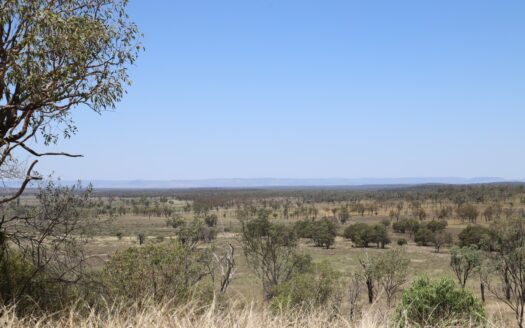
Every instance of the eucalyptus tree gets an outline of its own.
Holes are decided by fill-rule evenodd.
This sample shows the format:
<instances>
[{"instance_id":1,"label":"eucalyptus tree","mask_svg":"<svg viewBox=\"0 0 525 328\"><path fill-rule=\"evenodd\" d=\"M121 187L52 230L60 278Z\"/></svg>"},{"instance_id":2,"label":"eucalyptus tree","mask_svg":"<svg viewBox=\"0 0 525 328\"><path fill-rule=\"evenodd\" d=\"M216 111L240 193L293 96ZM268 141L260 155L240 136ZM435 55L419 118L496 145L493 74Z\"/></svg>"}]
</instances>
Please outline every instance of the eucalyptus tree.
<instances>
[{"instance_id":1,"label":"eucalyptus tree","mask_svg":"<svg viewBox=\"0 0 525 328\"><path fill-rule=\"evenodd\" d=\"M44 145L56 143L59 139L71 137L77 129L70 113L76 108L89 108L98 113L115 107L125 93L125 86L130 83L128 67L135 62L142 48L140 42L141 37L137 27L126 15L127 0L4 0L0 2L0 178L22 178L23 182L13 195L0 199L0 204L4 204L20 196L30 181L40 179L38 175L33 173L37 160L33 160L24 170L16 159L15 154L26 153L34 158L49 155L80 156L59 152L40 152L35 149L35 142L40 136Z\"/></svg>"},{"instance_id":2,"label":"eucalyptus tree","mask_svg":"<svg viewBox=\"0 0 525 328\"><path fill-rule=\"evenodd\" d=\"M79 219L85 216L80 209L85 201L76 190L56 188L48 184L41 193L40 206L34 211L16 209L13 205L32 181L42 179L35 171L38 158L48 156L81 156L62 152L48 152L38 150L39 143L44 147L70 137L77 131L71 112L76 109L87 109L99 113L115 107L125 94L125 88L130 82L128 70L143 49L140 43L141 36L137 27L126 14L127 0L1 0L0 5L0 178L21 181L13 193L0 199L0 266L8 269L15 257L30 273L25 281L20 282L15 293L3 293L0 301L7 302L32 289L37 278L43 276L49 278L54 271L63 273L53 275L52 283L61 281L68 283L76 281L79 276L78 271L82 266L78 256L65 256L73 244L80 245L78 227L86 227ZM27 165L16 158L31 158ZM0 281L5 282L5 274Z\"/></svg>"}]
</instances>

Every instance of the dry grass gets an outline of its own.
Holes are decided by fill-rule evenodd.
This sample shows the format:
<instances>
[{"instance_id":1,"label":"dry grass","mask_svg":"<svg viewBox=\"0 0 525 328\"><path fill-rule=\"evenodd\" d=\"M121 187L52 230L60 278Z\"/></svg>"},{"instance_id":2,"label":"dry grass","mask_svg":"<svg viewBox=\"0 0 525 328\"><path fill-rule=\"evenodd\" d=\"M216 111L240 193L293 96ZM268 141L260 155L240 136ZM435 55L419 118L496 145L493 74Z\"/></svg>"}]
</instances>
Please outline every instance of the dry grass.
<instances>
[{"instance_id":1,"label":"dry grass","mask_svg":"<svg viewBox=\"0 0 525 328\"><path fill-rule=\"evenodd\" d=\"M282 327L295 328L319 328L323 327L338 328L387 328L396 326L390 321L391 313L378 307L369 308L360 318L354 322L342 316L324 310L289 313L277 313L270 311L267 307L253 304L246 306L230 306L225 309L218 307L214 304L204 307L190 305L174 308L168 303L161 305L151 303L147 305L122 307L116 306L108 306L105 310L99 311L74 308L66 311L47 316L38 316L22 318L18 317L13 308L0 309L0 327L11 328L31 327L36 328L51 328L59 327L70 328L77 327L84 328L107 327L123 328L142 327L197 328L274 328ZM507 323L494 318L488 322L487 327L509 327ZM460 327L468 327L471 325L467 324ZM450 327L444 323L442 327Z\"/></svg>"}]
</instances>

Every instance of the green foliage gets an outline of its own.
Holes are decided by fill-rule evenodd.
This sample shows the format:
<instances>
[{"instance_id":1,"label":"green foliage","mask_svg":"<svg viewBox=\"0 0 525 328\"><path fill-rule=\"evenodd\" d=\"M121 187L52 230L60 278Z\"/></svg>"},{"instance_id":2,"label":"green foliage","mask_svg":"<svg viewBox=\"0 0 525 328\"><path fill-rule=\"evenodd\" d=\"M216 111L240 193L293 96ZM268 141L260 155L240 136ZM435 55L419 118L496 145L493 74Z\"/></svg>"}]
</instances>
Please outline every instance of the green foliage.
<instances>
[{"instance_id":1,"label":"green foliage","mask_svg":"<svg viewBox=\"0 0 525 328\"><path fill-rule=\"evenodd\" d=\"M51 276L45 272L39 273L35 265L26 259L18 252L11 249L1 249L0 260L0 304L13 304L15 301L17 305L16 311L20 313L32 313L35 311L56 311L76 301L76 294L73 286L63 285L53 281Z\"/></svg>"},{"instance_id":2,"label":"green foliage","mask_svg":"<svg viewBox=\"0 0 525 328\"><path fill-rule=\"evenodd\" d=\"M385 248L385 246L391 242L387 229L384 225L380 224L377 224L372 226L373 231L372 238L372 242L375 242L377 245L377 247Z\"/></svg>"},{"instance_id":3,"label":"green foliage","mask_svg":"<svg viewBox=\"0 0 525 328\"><path fill-rule=\"evenodd\" d=\"M492 250L493 246L492 245L495 239L493 232L488 228L482 226L476 225L469 225L458 234L459 241L459 246L464 247L468 247L473 245L480 249Z\"/></svg>"},{"instance_id":4,"label":"green foliage","mask_svg":"<svg viewBox=\"0 0 525 328\"><path fill-rule=\"evenodd\" d=\"M465 288L466 283L468 279L481 264L482 260L482 256L480 251L474 245L469 247L453 247L451 250L451 254L450 265L456 276L462 288Z\"/></svg>"},{"instance_id":5,"label":"green foliage","mask_svg":"<svg viewBox=\"0 0 525 328\"><path fill-rule=\"evenodd\" d=\"M44 0L4 0L1 5L0 16L2 39L10 42L0 42L0 53L2 53L1 69L0 94L8 96L8 100L0 105L1 112L9 111L8 124L1 129L1 151L9 152L13 142L24 142L37 133L41 133L45 144L57 142L59 136L56 131L62 132L64 137L69 137L77 131L71 120L69 110L79 106L85 106L96 111L114 108L125 93L125 86L130 83L127 68L134 63L142 47L138 41L140 34L135 24L130 21L126 13L127 0L108 1L104 0L70 0L57 2ZM56 128L56 124L61 124L62 128ZM27 125L22 129L23 121ZM2 159L0 165L5 163Z\"/></svg>"},{"instance_id":6,"label":"green foliage","mask_svg":"<svg viewBox=\"0 0 525 328\"><path fill-rule=\"evenodd\" d=\"M311 222L311 229L312 239L317 247L323 247L329 249L335 242L335 238L337 234L337 225L331 221L327 219L323 219L316 222Z\"/></svg>"},{"instance_id":7,"label":"green foliage","mask_svg":"<svg viewBox=\"0 0 525 328\"><path fill-rule=\"evenodd\" d=\"M176 229L176 233L179 240L182 244L189 248L194 248L199 241L210 242L216 238L216 230L206 225L202 220L198 218L194 218L193 220L188 222L186 221Z\"/></svg>"},{"instance_id":8,"label":"green foliage","mask_svg":"<svg viewBox=\"0 0 525 328\"><path fill-rule=\"evenodd\" d=\"M435 326L470 326L482 323L485 319L485 312L480 302L470 291L456 287L455 283L448 278L432 281L427 278L419 278L407 289L403 293L401 303L398 305L396 313L396 320L400 327L404 327L414 325L418 327Z\"/></svg>"},{"instance_id":9,"label":"green foliage","mask_svg":"<svg viewBox=\"0 0 525 328\"><path fill-rule=\"evenodd\" d=\"M399 238L397 241L397 245L402 246L406 245L407 244L407 240L404 238Z\"/></svg>"},{"instance_id":10,"label":"green foliage","mask_svg":"<svg viewBox=\"0 0 525 328\"><path fill-rule=\"evenodd\" d=\"M269 214L265 212L258 212L256 217L242 221L241 244L249 266L253 269L262 282L264 295L266 299L272 298L271 289L288 280L296 270L296 262L297 258L296 250L297 236L293 228L287 225L271 223L268 218Z\"/></svg>"},{"instance_id":11,"label":"green foliage","mask_svg":"<svg viewBox=\"0 0 525 328\"><path fill-rule=\"evenodd\" d=\"M325 306L335 299L338 285L337 284L340 275L332 269L328 262L323 262L319 264L310 264L308 268L303 272L293 276L287 281L273 288L272 291L273 297L270 304L273 309L278 310L285 310L296 309L307 310L316 308L321 306Z\"/></svg>"},{"instance_id":12,"label":"green foliage","mask_svg":"<svg viewBox=\"0 0 525 328\"><path fill-rule=\"evenodd\" d=\"M419 228L415 234L414 239L418 246L426 246L431 243L432 243L433 239L433 234L431 230L425 227L421 227L423 228Z\"/></svg>"},{"instance_id":13,"label":"green foliage","mask_svg":"<svg viewBox=\"0 0 525 328\"><path fill-rule=\"evenodd\" d=\"M293 228L298 238L306 238L311 239L313 236L313 229L314 221L308 220L295 221L294 228Z\"/></svg>"},{"instance_id":14,"label":"green foliage","mask_svg":"<svg viewBox=\"0 0 525 328\"><path fill-rule=\"evenodd\" d=\"M85 215L85 206L90 194L90 190L82 190L80 186L66 187L56 187L52 181L40 186L39 191L36 195L36 202L31 206L4 207L0 227L0 304L5 305L17 304L17 311L55 311L72 301L75 284L83 280L86 257L84 253L83 246L88 240L93 229L97 228L97 220Z\"/></svg>"},{"instance_id":15,"label":"green foliage","mask_svg":"<svg viewBox=\"0 0 525 328\"><path fill-rule=\"evenodd\" d=\"M363 223L356 223L345 228L343 235L345 238L349 239L358 247L368 247L370 243L376 243L378 247L384 248L388 244L390 243L390 239L387 230L385 226L381 224L370 225Z\"/></svg>"},{"instance_id":16,"label":"green foliage","mask_svg":"<svg viewBox=\"0 0 525 328\"><path fill-rule=\"evenodd\" d=\"M141 301L148 297L158 301L169 300L176 302L182 302L186 300L197 290L207 290L211 295L212 291L211 285L205 283L205 278L209 276L209 269L205 264L209 254L205 251L188 249L178 242L168 242L170 243L151 244L140 247L132 247L124 251L116 253L105 266L103 272L103 281L110 298L127 302Z\"/></svg>"},{"instance_id":17,"label":"green foliage","mask_svg":"<svg viewBox=\"0 0 525 328\"><path fill-rule=\"evenodd\" d=\"M448 224L446 220L437 220L439 221L434 220L429 222L426 225L427 228L433 232L436 232L444 230L447 226Z\"/></svg>"},{"instance_id":18,"label":"green foliage","mask_svg":"<svg viewBox=\"0 0 525 328\"><path fill-rule=\"evenodd\" d=\"M2 304L8 304L20 297L23 292L25 283L26 283L34 269L30 263L24 260L22 256L19 254L10 250L5 243L1 246L0 261L0 300Z\"/></svg>"},{"instance_id":19,"label":"green foliage","mask_svg":"<svg viewBox=\"0 0 525 328\"><path fill-rule=\"evenodd\" d=\"M410 233L411 235L415 234L420 227L420 225L421 225L419 221L414 219L403 219L401 220L393 223L392 227L395 232L400 233Z\"/></svg>"}]
</instances>

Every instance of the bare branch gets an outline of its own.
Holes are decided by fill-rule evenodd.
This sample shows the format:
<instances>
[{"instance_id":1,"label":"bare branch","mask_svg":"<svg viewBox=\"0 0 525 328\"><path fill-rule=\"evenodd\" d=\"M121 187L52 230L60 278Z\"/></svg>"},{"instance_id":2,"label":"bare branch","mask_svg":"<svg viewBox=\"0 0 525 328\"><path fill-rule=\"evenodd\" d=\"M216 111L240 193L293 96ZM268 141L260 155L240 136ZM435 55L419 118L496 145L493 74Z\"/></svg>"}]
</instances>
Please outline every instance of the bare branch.
<instances>
[{"instance_id":1,"label":"bare branch","mask_svg":"<svg viewBox=\"0 0 525 328\"><path fill-rule=\"evenodd\" d=\"M31 176L31 173L34 167L38 162L38 160L35 160L30 166L26 174L25 180L23 182L16 193L12 196L1 199L0 200L0 204L4 204L9 202L19 197L23 193L26 188L28 183L34 180L40 180L43 178L39 177Z\"/></svg>"}]
</instances>

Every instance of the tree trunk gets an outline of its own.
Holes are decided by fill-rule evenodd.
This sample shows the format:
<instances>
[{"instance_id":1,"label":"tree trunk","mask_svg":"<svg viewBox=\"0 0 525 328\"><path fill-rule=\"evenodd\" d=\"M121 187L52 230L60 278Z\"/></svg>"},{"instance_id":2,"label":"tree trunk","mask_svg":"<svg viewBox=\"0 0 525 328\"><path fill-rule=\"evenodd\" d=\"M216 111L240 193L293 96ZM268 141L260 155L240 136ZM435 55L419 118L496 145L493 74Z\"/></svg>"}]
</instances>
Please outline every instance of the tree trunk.
<instances>
[{"instance_id":1,"label":"tree trunk","mask_svg":"<svg viewBox=\"0 0 525 328\"><path fill-rule=\"evenodd\" d=\"M511 295L511 291L510 284L508 276L508 268L506 268L505 271L504 275L505 289L505 297L507 301L510 301Z\"/></svg>"},{"instance_id":2,"label":"tree trunk","mask_svg":"<svg viewBox=\"0 0 525 328\"><path fill-rule=\"evenodd\" d=\"M368 294L369 303L371 304L373 303L374 295L373 284L373 280L371 278L367 278L366 282L367 286Z\"/></svg>"}]
</instances>

